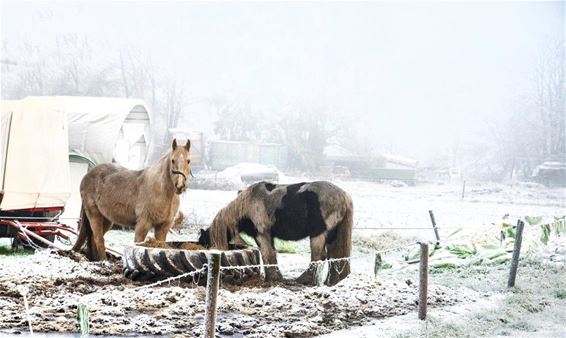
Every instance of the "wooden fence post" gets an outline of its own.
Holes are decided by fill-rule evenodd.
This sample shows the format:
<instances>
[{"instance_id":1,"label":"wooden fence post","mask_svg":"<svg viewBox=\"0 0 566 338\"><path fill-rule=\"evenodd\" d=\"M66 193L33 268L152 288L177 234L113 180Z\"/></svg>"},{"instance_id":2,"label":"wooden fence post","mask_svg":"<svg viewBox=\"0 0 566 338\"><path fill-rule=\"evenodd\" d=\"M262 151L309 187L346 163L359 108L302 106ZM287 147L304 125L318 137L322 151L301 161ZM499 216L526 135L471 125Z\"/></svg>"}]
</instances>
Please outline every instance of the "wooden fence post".
<instances>
[{"instance_id":1,"label":"wooden fence post","mask_svg":"<svg viewBox=\"0 0 566 338\"><path fill-rule=\"evenodd\" d=\"M421 248L420 262L419 277L419 303L418 318L425 321L427 312L428 274L428 257L429 249L427 243L419 243Z\"/></svg>"},{"instance_id":2,"label":"wooden fence post","mask_svg":"<svg viewBox=\"0 0 566 338\"><path fill-rule=\"evenodd\" d=\"M436 239L436 243L435 246L437 249L440 245L440 239L438 231L436 224L435 218L432 210L429 210L429 213L432 224L434 231Z\"/></svg>"},{"instance_id":3,"label":"wooden fence post","mask_svg":"<svg viewBox=\"0 0 566 338\"><path fill-rule=\"evenodd\" d=\"M208 262L207 286L205 316L205 331L204 338L215 338L217 303L217 297L219 285L221 252L216 250L212 250L207 254Z\"/></svg>"},{"instance_id":4,"label":"wooden fence post","mask_svg":"<svg viewBox=\"0 0 566 338\"><path fill-rule=\"evenodd\" d=\"M510 273L508 281L508 288L514 287L518 265L521 246L522 238L522 234L524 226L524 222L522 220L518 220L515 238L514 248L511 263Z\"/></svg>"}]
</instances>

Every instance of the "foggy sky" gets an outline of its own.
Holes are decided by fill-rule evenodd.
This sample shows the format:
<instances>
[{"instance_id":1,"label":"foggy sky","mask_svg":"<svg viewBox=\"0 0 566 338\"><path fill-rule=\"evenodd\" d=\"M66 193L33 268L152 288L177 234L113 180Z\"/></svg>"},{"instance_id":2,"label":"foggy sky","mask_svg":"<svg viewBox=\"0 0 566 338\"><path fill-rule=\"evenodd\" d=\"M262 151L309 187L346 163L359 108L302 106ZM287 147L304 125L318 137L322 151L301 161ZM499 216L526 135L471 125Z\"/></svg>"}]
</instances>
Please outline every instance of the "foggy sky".
<instances>
[{"instance_id":1,"label":"foggy sky","mask_svg":"<svg viewBox=\"0 0 566 338\"><path fill-rule=\"evenodd\" d=\"M564 2L481 2L477 3L459 2L328 2L231 2L227 3L171 2L27 2L21 3L3 1L1 5L1 41L14 42L25 40L52 45L56 35L73 33L87 37L101 59L113 59L125 47L138 49L150 54L157 67L183 80L188 92L195 98L225 95L243 96L266 109L292 101L308 102L338 114L353 114L360 122L358 131L377 147L421 159L444 152L459 140L479 133L498 118L511 113L529 92L534 65L542 46L565 36Z\"/></svg>"}]
</instances>

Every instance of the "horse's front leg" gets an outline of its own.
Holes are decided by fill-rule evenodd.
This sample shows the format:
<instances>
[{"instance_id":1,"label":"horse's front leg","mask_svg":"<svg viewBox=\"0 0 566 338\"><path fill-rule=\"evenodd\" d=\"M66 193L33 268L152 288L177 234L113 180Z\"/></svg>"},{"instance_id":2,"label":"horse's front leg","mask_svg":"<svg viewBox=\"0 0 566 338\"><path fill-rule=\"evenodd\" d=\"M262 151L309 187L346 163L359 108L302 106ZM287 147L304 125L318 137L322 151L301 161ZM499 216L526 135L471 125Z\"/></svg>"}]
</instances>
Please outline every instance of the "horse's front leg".
<instances>
[{"instance_id":1,"label":"horse's front leg","mask_svg":"<svg viewBox=\"0 0 566 338\"><path fill-rule=\"evenodd\" d=\"M326 259L326 232L325 232L317 236L310 238L311 256L311 262L306 270L295 280L299 283L306 285L316 285L316 272L318 265L323 263L321 262ZM319 263L312 263L317 262Z\"/></svg>"},{"instance_id":2,"label":"horse's front leg","mask_svg":"<svg viewBox=\"0 0 566 338\"><path fill-rule=\"evenodd\" d=\"M155 226L154 230L155 238L158 241L166 241L166 238L169 231L173 224L172 220L171 222L168 222Z\"/></svg>"},{"instance_id":3,"label":"horse's front leg","mask_svg":"<svg viewBox=\"0 0 566 338\"><path fill-rule=\"evenodd\" d=\"M277 265L277 261L276 252L273 246L272 241L271 235L267 234L258 234L256 238L263 260L263 264L272 265ZM266 281L278 281L282 280L282 276L277 266L269 266L265 267Z\"/></svg>"},{"instance_id":4,"label":"horse's front leg","mask_svg":"<svg viewBox=\"0 0 566 338\"><path fill-rule=\"evenodd\" d=\"M134 243L139 243L144 242L148 233L152 227L151 223L145 220L140 220L136 223L135 228L135 238Z\"/></svg>"}]
</instances>

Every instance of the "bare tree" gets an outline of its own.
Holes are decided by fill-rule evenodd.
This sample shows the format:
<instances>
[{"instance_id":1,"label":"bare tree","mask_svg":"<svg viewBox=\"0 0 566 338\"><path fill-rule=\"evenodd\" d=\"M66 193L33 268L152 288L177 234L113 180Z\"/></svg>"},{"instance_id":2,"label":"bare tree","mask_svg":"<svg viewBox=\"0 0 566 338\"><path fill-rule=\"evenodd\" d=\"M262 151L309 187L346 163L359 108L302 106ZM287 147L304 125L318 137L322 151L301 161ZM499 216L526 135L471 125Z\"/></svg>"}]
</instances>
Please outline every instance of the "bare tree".
<instances>
[{"instance_id":1,"label":"bare tree","mask_svg":"<svg viewBox=\"0 0 566 338\"><path fill-rule=\"evenodd\" d=\"M324 161L324 150L328 143L329 139L337 135L340 129L333 125L333 119L326 109L303 103L291 106L281 123L285 137L285 143L290 147L290 158L291 162L296 168L313 172L317 171Z\"/></svg>"},{"instance_id":2,"label":"bare tree","mask_svg":"<svg viewBox=\"0 0 566 338\"><path fill-rule=\"evenodd\" d=\"M565 118L566 110L566 65L564 41L560 41L542 50L536 70L536 74L533 99L536 111L539 118L540 135L538 138L538 154L543 157L555 156L566 154Z\"/></svg>"},{"instance_id":3,"label":"bare tree","mask_svg":"<svg viewBox=\"0 0 566 338\"><path fill-rule=\"evenodd\" d=\"M180 116L186 107L187 99L185 95L184 85L174 80L170 80L165 87L164 92L165 97L164 106L164 110L166 113L167 128L177 127Z\"/></svg>"},{"instance_id":4,"label":"bare tree","mask_svg":"<svg viewBox=\"0 0 566 338\"><path fill-rule=\"evenodd\" d=\"M218 118L214 125L214 129L215 133L225 140L238 141L263 141L261 137L263 124L263 120L260 112L256 109L254 109L249 99L245 98L236 99L229 97L219 97L209 101L216 107Z\"/></svg>"},{"instance_id":5,"label":"bare tree","mask_svg":"<svg viewBox=\"0 0 566 338\"><path fill-rule=\"evenodd\" d=\"M483 178L506 179L518 174L529 177L535 166L546 160L563 160L566 155L565 117L566 113L566 65L564 41L559 41L541 49L537 64L534 68L533 88L526 102L515 109L510 118L502 120L490 128L487 136L490 140L492 151L487 148L479 152L473 160L474 165L481 167L476 169L489 175Z\"/></svg>"}]
</instances>

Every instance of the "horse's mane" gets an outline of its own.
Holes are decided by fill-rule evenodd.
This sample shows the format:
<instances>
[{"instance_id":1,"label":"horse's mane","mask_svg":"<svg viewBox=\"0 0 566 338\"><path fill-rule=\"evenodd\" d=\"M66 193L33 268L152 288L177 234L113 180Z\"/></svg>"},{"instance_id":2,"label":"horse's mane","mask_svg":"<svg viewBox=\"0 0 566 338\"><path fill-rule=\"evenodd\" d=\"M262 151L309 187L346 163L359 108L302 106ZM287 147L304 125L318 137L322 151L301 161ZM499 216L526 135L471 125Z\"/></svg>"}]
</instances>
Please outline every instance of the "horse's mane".
<instances>
[{"instance_id":1,"label":"horse's mane","mask_svg":"<svg viewBox=\"0 0 566 338\"><path fill-rule=\"evenodd\" d=\"M139 171L145 176L154 179L160 175L164 176L169 175L170 167L171 165L170 160L172 152L169 151L160 157L158 161L154 163L149 165L141 170Z\"/></svg>"},{"instance_id":2,"label":"horse's mane","mask_svg":"<svg viewBox=\"0 0 566 338\"><path fill-rule=\"evenodd\" d=\"M209 229L210 233L211 247L221 250L228 250L228 230L233 234L237 232L238 221L245 216L246 210L245 210L251 196L252 189L248 188L240 193L238 196L225 207L220 210L215 217Z\"/></svg>"}]
</instances>

